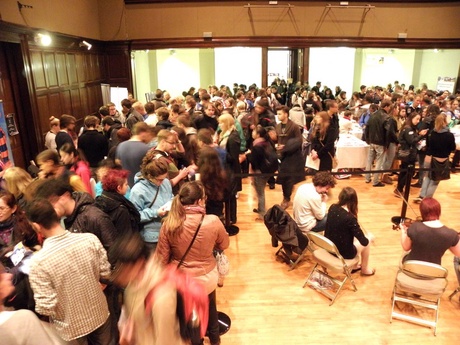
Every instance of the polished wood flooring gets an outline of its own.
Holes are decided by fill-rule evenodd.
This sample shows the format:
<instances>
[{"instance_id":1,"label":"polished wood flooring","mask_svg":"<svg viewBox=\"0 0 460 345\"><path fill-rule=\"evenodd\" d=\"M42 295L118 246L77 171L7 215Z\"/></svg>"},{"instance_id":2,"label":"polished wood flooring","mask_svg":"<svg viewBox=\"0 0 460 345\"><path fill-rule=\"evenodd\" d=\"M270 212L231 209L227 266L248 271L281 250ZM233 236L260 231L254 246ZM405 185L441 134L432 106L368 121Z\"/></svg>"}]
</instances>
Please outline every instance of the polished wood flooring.
<instances>
[{"instance_id":1,"label":"polished wood flooring","mask_svg":"<svg viewBox=\"0 0 460 345\"><path fill-rule=\"evenodd\" d=\"M335 202L341 189L348 185L358 190L359 204L359 221L364 228L376 236L375 244L371 248L371 266L376 268L376 275L371 277L354 276L358 291L354 292L348 282L333 305L322 295L308 287L301 288L312 267L311 254L292 271L288 271L288 265L274 258L277 248L272 248L269 234L263 222L255 221L256 214L251 211L257 204L249 178L244 179L243 191L238 196L238 224L240 233L232 238L227 252L231 265L231 271L225 280L224 287L217 289L217 307L231 317L232 323L230 331L222 337L222 344L268 344L272 345L301 344L458 344L460 340L460 313L459 294L450 302L447 297L459 286L453 269L453 254L447 251L441 263L449 270L449 283L441 303L437 335L429 328L397 320L390 324L391 294L397 268L402 252L399 232L392 230L390 218L400 213L402 200L393 196L394 185L377 188L365 183L363 177L359 175L346 180L340 180L334 189L328 203ZM451 180L441 182L435 196L442 204L441 221L450 227L460 231L460 173L452 174ZM277 185L275 190L266 189L267 208L282 201L281 186ZM418 189L411 188L411 198L418 196ZM413 211L409 208L406 216L415 218ZM410 200L410 204L418 214L418 206ZM292 206L287 209L292 215ZM309 176L306 182L312 181Z\"/></svg>"}]
</instances>

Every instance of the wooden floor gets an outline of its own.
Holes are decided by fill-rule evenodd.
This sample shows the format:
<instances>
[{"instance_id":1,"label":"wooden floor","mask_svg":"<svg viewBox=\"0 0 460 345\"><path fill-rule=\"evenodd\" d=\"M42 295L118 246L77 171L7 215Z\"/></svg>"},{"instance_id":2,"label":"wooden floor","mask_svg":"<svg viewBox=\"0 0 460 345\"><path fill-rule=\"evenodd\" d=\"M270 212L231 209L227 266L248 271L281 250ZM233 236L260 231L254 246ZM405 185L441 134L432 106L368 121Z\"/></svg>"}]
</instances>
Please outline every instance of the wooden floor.
<instances>
[{"instance_id":1,"label":"wooden floor","mask_svg":"<svg viewBox=\"0 0 460 345\"><path fill-rule=\"evenodd\" d=\"M394 186L375 188L364 182L364 178L358 175L346 180L340 180L332 192L329 204L335 202L342 187L350 186L358 190L359 204L359 220L363 227L376 236L376 242L371 248L371 265L377 269L374 277L363 277L358 274L353 274L358 289L357 293L347 284L331 307L326 298L308 287L302 288L305 278L313 266L310 254L294 271L288 271L288 265L275 259L276 248L272 248L269 234L263 222L255 221L256 214L251 211L257 205L249 179L245 179L238 201L238 224L241 233L231 238L230 247L226 252L231 264L231 271L225 281L225 285L217 290L217 307L231 317L232 323L230 331L222 337L222 344L367 344L457 344L460 340L460 313L459 294L450 302L447 297L458 285L453 268L453 255L448 251L444 256L441 264L449 270L449 284L442 299L437 336L429 328L397 320L390 324L389 319L391 304L390 299L395 276L402 252L399 232L392 230L390 218L400 213L402 200L394 197L392 193ZM450 227L460 231L460 172L447 181L441 182L435 196L441 202L442 210L441 221ZM275 190L266 190L267 208L282 201L281 188L278 184ZM418 189L412 189L411 198L417 196ZM416 218L409 208L406 216ZM410 201L410 205L418 212L418 206ZM292 206L287 209L292 216Z\"/></svg>"}]
</instances>

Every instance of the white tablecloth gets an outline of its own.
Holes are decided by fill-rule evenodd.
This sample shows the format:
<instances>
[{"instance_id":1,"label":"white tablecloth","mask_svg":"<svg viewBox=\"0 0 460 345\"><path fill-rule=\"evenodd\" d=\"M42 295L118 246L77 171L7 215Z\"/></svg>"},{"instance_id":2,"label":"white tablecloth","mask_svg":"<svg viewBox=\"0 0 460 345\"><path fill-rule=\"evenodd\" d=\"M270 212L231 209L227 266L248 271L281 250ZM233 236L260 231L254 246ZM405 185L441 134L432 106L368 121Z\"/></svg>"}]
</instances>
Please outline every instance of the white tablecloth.
<instances>
[{"instance_id":1,"label":"white tablecloth","mask_svg":"<svg viewBox=\"0 0 460 345\"><path fill-rule=\"evenodd\" d=\"M348 168L365 168L367 163L369 151L369 145L363 141L357 138L353 135L349 134L347 135L340 135L339 140L337 144L336 151L336 156L338 160L338 165L337 169Z\"/></svg>"},{"instance_id":2,"label":"white tablecloth","mask_svg":"<svg viewBox=\"0 0 460 345\"><path fill-rule=\"evenodd\" d=\"M460 150L460 126L455 126L455 127L450 129L450 131L454 134L456 146L457 151L458 150Z\"/></svg>"}]
</instances>

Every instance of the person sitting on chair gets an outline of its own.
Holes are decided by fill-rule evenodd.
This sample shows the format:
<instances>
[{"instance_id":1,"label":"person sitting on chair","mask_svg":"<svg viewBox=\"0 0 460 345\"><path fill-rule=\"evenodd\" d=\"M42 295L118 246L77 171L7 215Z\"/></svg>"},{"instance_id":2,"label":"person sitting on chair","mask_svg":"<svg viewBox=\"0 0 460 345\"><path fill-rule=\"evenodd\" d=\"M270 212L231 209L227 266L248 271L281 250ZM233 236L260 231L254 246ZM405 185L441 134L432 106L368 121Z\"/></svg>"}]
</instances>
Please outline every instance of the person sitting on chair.
<instances>
[{"instance_id":1,"label":"person sitting on chair","mask_svg":"<svg viewBox=\"0 0 460 345\"><path fill-rule=\"evenodd\" d=\"M306 235L309 231L320 232L325 230L327 218L327 214L326 203L328 199L327 192L336 185L336 181L329 171L322 171L315 174L312 179L312 183L307 183L302 185L298 188L294 198L293 207L293 217L302 233Z\"/></svg>"},{"instance_id":2,"label":"person sitting on chair","mask_svg":"<svg viewBox=\"0 0 460 345\"><path fill-rule=\"evenodd\" d=\"M420 211L422 218L422 222L415 222L408 228L402 225L401 238L401 244L403 249L410 252L403 258L403 262L410 260L416 260L434 263L440 265L442 256L448 248L456 257L460 256L460 246L459 235L456 231L445 226L441 223L439 219L441 212L441 207L439 202L433 198L424 198L420 204Z\"/></svg>"},{"instance_id":3,"label":"person sitting on chair","mask_svg":"<svg viewBox=\"0 0 460 345\"><path fill-rule=\"evenodd\" d=\"M375 269L369 267L368 263L370 252L370 243L374 238L372 234L364 234L357 220L358 208L358 199L356 191L350 187L344 187L340 193L338 203L331 205L328 212L328 217L326 225L325 236L333 242L344 259L353 259L356 255L360 255L361 259L361 265L353 267L352 273L361 270L361 275L366 276L370 276L375 274Z\"/></svg>"}]
</instances>

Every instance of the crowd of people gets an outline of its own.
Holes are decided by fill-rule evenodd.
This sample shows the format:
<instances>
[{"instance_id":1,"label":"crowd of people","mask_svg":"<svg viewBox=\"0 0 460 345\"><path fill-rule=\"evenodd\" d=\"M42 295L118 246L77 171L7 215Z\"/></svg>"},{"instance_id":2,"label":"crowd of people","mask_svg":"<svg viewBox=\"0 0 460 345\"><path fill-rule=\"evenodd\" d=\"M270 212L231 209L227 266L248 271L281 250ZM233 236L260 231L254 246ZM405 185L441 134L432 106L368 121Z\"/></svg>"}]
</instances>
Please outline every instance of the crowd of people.
<instances>
[{"instance_id":1,"label":"crowd of people","mask_svg":"<svg viewBox=\"0 0 460 345\"><path fill-rule=\"evenodd\" d=\"M281 185L280 207L287 209L290 205L294 186L305 180L307 158L318 164L312 182L299 186L293 200L293 216L302 233L323 231L346 259L360 255L360 263L352 269L366 276L375 275L375 269L369 266L370 244L374 237L360 228L358 220L358 196L354 189L347 187L340 192L338 202L326 209L329 190L337 184L334 175L335 145L340 134L354 121L363 128L363 139L371 146L365 180L378 188L394 182L389 174L372 173L372 169L387 170L401 162L395 196L403 197L408 165L431 167L432 162L449 163L453 151L453 168L458 165L460 157L449 129L460 121L459 97L446 92L436 93L423 86L420 90L395 83L384 88L363 86L348 99L345 91L338 87L333 91L319 82L313 87L299 83L289 85L277 78L270 87L262 88L235 84L233 90L225 86L193 89L173 99L166 91L157 90L154 99L145 104L130 97L121 102L121 111L112 103L102 106L96 114L85 117L81 130L76 130L77 119L69 114L50 118L50 129L45 138L46 149L36 156L38 171L35 177L19 167L4 167L0 197L0 255L6 270L14 276L14 289L7 272L0 275L0 304L34 312L13 314L16 320L31 320L34 332L48 343L87 344L160 344L166 339L178 339L174 343L187 342L179 335L181 326L176 314L177 294L165 283L168 265L185 272L203 284L209 304L207 330L211 344L220 344L216 304L216 287L223 284L213 255L228 248L232 225L238 221L238 198L244 174L251 173L257 201L257 221L263 221L266 212L265 189ZM448 248L456 255L460 254L458 239L440 223L433 196L440 179L419 170L414 187L421 188L419 199L424 228L443 229L444 244L433 262ZM402 231L402 248L417 254L419 225ZM145 306L151 292L154 297L147 321ZM38 322L37 317L50 322L52 330ZM123 308L119 297L124 289ZM7 325L0 317L0 327Z\"/></svg>"}]
</instances>

